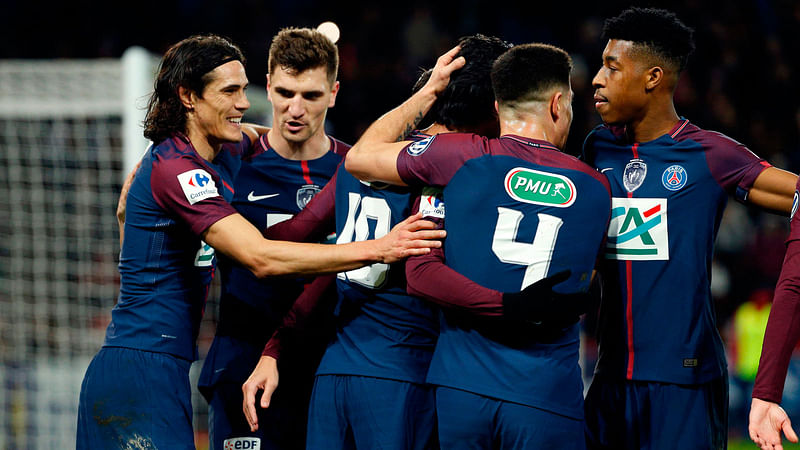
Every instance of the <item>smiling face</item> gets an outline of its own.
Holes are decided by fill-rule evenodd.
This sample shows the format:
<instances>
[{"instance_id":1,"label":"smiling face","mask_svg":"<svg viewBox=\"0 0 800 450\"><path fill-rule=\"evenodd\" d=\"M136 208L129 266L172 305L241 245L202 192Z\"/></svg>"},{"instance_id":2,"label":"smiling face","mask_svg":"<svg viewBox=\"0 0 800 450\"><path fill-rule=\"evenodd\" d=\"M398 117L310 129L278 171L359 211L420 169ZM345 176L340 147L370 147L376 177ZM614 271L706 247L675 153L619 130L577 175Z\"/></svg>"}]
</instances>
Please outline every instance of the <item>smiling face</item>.
<instances>
[{"instance_id":1,"label":"smiling face","mask_svg":"<svg viewBox=\"0 0 800 450\"><path fill-rule=\"evenodd\" d=\"M595 107L604 122L610 124L626 124L640 119L644 113L648 99L646 93L647 67L634 57L633 42L613 39L608 42L602 55L603 64L592 81L595 92Z\"/></svg>"},{"instance_id":2,"label":"smiling face","mask_svg":"<svg viewBox=\"0 0 800 450\"><path fill-rule=\"evenodd\" d=\"M202 97L192 93L190 106L194 110L188 114L187 130L193 143L204 138L213 148L217 148L224 142L238 142L242 141L241 122L244 112L251 106L245 94L248 83L244 67L240 61L231 61L217 67L207 75L211 78L203 90Z\"/></svg>"},{"instance_id":3,"label":"smiling face","mask_svg":"<svg viewBox=\"0 0 800 450\"><path fill-rule=\"evenodd\" d=\"M315 136L324 134L324 123L328 107L334 106L339 83L335 81L332 87L325 67L321 66L298 73L287 70L279 66L268 77L268 94L273 106L273 129L278 131L281 137L291 144L301 144Z\"/></svg>"}]
</instances>

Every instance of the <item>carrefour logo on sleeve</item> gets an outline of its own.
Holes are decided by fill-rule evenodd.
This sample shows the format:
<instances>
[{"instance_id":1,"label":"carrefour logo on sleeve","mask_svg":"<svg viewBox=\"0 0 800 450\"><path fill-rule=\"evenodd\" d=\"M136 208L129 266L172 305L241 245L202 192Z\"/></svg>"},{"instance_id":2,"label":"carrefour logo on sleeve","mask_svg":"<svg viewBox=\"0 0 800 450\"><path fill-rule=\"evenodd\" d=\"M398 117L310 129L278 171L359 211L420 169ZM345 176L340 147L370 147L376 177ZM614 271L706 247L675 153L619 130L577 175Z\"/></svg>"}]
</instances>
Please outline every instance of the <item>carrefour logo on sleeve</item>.
<instances>
[{"instance_id":1,"label":"carrefour logo on sleeve","mask_svg":"<svg viewBox=\"0 0 800 450\"><path fill-rule=\"evenodd\" d=\"M423 188L420 203L420 211L424 217L445 218L445 205L442 199L443 193L440 188L425 187Z\"/></svg>"},{"instance_id":2,"label":"carrefour logo on sleeve","mask_svg":"<svg viewBox=\"0 0 800 450\"><path fill-rule=\"evenodd\" d=\"M216 197L219 195L214 181L209 173L202 169L194 169L177 175L179 183L188 201L192 205L207 198Z\"/></svg>"},{"instance_id":3,"label":"carrefour logo on sleeve","mask_svg":"<svg viewBox=\"0 0 800 450\"><path fill-rule=\"evenodd\" d=\"M507 173L504 184L507 192L512 198L518 201L534 204L558 207L562 208L571 206L575 201L577 193L574 183L568 178L562 175L518 167L511 170Z\"/></svg>"}]
</instances>

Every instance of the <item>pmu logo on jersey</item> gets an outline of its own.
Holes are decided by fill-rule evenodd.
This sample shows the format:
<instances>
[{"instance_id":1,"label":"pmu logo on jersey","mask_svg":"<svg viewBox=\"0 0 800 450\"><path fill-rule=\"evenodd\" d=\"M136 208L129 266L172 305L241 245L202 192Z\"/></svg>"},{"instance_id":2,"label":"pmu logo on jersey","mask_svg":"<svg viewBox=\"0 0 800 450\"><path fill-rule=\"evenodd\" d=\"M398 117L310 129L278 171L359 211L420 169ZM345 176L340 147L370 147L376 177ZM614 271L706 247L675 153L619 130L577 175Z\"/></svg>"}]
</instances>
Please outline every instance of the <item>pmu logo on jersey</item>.
<instances>
[{"instance_id":1,"label":"pmu logo on jersey","mask_svg":"<svg viewBox=\"0 0 800 450\"><path fill-rule=\"evenodd\" d=\"M612 203L611 219L609 225L606 252L606 259L629 260L669 260L669 246L667 220L667 200L663 198L621 198L613 197Z\"/></svg>"},{"instance_id":2,"label":"pmu logo on jersey","mask_svg":"<svg viewBox=\"0 0 800 450\"><path fill-rule=\"evenodd\" d=\"M223 441L223 450L260 450L260 444L261 442L259 438L247 437L241 437L239 438L233 438L227 439Z\"/></svg>"},{"instance_id":3,"label":"pmu logo on jersey","mask_svg":"<svg viewBox=\"0 0 800 450\"><path fill-rule=\"evenodd\" d=\"M515 200L527 203L558 207L562 208L571 206L574 202L577 194L575 185L570 179L562 175L518 167L511 170L507 173L504 183L507 193Z\"/></svg>"},{"instance_id":4,"label":"pmu logo on jersey","mask_svg":"<svg viewBox=\"0 0 800 450\"><path fill-rule=\"evenodd\" d=\"M662 173L662 183L665 188L671 191L676 191L684 187L687 183L688 176L684 168L679 165L671 165Z\"/></svg>"},{"instance_id":5,"label":"pmu logo on jersey","mask_svg":"<svg viewBox=\"0 0 800 450\"><path fill-rule=\"evenodd\" d=\"M431 136L424 139L418 141L411 144L407 147L407 153L412 156L418 156L425 152L435 137L436 136Z\"/></svg>"},{"instance_id":6,"label":"pmu logo on jersey","mask_svg":"<svg viewBox=\"0 0 800 450\"><path fill-rule=\"evenodd\" d=\"M422 191L419 209L423 216L424 217L445 218L445 206L443 200L443 191L439 188L425 187Z\"/></svg>"},{"instance_id":7,"label":"pmu logo on jersey","mask_svg":"<svg viewBox=\"0 0 800 450\"><path fill-rule=\"evenodd\" d=\"M309 185L304 185L297 190L296 196L296 200L298 208L303 209L320 190L319 186L311 184L307 184Z\"/></svg>"},{"instance_id":8,"label":"pmu logo on jersey","mask_svg":"<svg viewBox=\"0 0 800 450\"><path fill-rule=\"evenodd\" d=\"M210 174L206 171L202 169L194 169L177 175L181 187L188 201L193 204L205 199L219 196L216 186Z\"/></svg>"}]
</instances>

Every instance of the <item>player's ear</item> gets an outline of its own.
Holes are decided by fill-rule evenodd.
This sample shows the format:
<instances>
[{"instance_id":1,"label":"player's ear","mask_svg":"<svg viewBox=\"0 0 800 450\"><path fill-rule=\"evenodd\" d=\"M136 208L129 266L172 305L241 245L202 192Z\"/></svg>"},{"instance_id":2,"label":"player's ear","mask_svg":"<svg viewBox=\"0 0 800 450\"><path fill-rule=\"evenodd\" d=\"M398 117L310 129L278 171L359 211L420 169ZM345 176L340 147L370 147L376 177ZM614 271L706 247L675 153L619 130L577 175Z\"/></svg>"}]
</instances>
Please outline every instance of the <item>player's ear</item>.
<instances>
[{"instance_id":1,"label":"player's ear","mask_svg":"<svg viewBox=\"0 0 800 450\"><path fill-rule=\"evenodd\" d=\"M648 92L654 89L663 82L665 74L664 70L659 66L655 66L646 71L645 78L645 88Z\"/></svg>"},{"instance_id":2,"label":"player's ear","mask_svg":"<svg viewBox=\"0 0 800 450\"><path fill-rule=\"evenodd\" d=\"M499 115L499 105L497 101L495 99L494 105L495 113Z\"/></svg>"},{"instance_id":3,"label":"player's ear","mask_svg":"<svg viewBox=\"0 0 800 450\"><path fill-rule=\"evenodd\" d=\"M270 76L268 72L266 75L266 88L268 99L272 103L271 92Z\"/></svg>"},{"instance_id":4,"label":"player's ear","mask_svg":"<svg viewBox=\"0 0 800 450\"><path fill-rule=\"evenodd\" d=\"M333 87L331 91L331 96L328 107L329 108L333 107L335 104L336 99L340 86L339 80L335 81Z\"/></svg>"},{"instance_id":5,"label":"player's ear","mask_svg":"<svg viewBox=\"0 0 800 450\"><path fill-rule=\"evenodd\" d=\"M189 111L194 111L194 92L190 89L183 86L178 86L178 96L180 101L185 108Z\"/></svg>"},{"instance_id":6,"label":"player's ear","mask_svg":"<svg viewBox=\"0 0 800 450\"><path fill-rule=\"evenodd\" d=\"M550 110L551 118L554 123L557 122L559 117L563 114L562 109L561 101L563 96L562 90L557 90L551 95L550 102Z\"/></svg>"}]
</instances>

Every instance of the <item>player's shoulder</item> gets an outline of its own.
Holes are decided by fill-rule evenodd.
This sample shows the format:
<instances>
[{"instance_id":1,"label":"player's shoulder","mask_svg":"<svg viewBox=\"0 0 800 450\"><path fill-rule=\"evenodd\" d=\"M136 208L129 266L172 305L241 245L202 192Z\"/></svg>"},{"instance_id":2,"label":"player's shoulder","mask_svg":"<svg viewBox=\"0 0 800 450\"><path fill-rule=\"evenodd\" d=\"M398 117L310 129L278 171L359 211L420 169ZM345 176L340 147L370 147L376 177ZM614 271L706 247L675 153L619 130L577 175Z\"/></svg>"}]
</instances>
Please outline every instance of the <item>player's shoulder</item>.
<instances>
[{"instance_id":1,"label":"player's shoulder","mask_svg":"<svg viewBox=\"0 0 800 450\"><path fill-rule=\"evenodd\" d=\"M175 175L189 171L199 170L207 174L213 171L196 152L191 145L190 141L185 136L178 134L159 143L153 146L148 155L153 175L151 175L157 179L171 175Z\"/></svg>"},{"instance_id":2,"label":"player's shoulder","mask_svg":"<svg viewBox=\"0 0 800 450\"><path fill-rule=\"evenodd\" d=\"M744 147L743 144L728 136L720 132L701 128L687 121L683 125L679 125L680 129L673 133L673 139L679 142L689 140L696 142L705 147L716 148L737 148Z\"/></svg>"},{"instance_id":3,"label":"player's shoulder","mask_svg":"<svg viewBox=\"0 0 800 450\"><path fill-rule=\"evenodd\" d=\"M352 146L351 144L348 144L332 136L328 136L331 144L330 152L341 156L345 156Z\"/></svg>"},{"instance_id":4,"label":"player's shoulder","mask_svg":"<svg viewBox=\"0 0 800 450\"><path fill-rule=\"evenodd\" d=\"M453 132L447 132L430 135L420 132L414 132L406 139L412 142L406 148L406 152L411 156L419 156L425 153L431 148L435 148L436 155L454 155L470 157L477 153L488 153L488 138L473 133Z\"/></svg>"}]
</instances>

